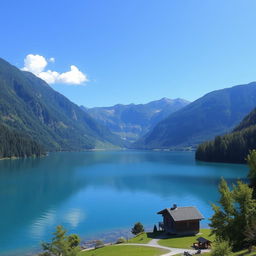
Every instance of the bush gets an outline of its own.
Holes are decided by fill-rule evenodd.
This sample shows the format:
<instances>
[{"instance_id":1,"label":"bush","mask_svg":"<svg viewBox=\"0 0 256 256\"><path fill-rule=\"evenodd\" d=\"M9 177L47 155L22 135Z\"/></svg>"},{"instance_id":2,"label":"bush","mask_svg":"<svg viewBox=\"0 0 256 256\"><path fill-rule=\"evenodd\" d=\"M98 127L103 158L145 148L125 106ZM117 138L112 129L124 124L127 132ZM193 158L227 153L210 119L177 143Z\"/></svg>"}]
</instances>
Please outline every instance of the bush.
<instances>
[{"instance_id":1,"label":"bush","mask_svg":"<svg viewBox=\"0 0 256 256\"><path fill-rule=\"evenodd\" d=\"M121 237L117 239L116 244L119 244L127 242L125 241L127 240L123 237Z\"/></svg>"},{"instance_id":2,"label":"bush","mask_svg":"<svg viewBox=\"0 0 256 256\"><path fill-rule=\"evenodd\" d=\"M157 226L155 224L154 227L153 232L154 234L157 233L158 229L157 231Z\"/></svg>"},{"instance_id":3,"label":"bush","mask_svg":"<svg viewBox=\"0 0 256 256\"><path fill-rule=\"evenodd\" d=\"M101 248L105 246L103 242L104 241L98 240L95 242L95 249Z\"/></svg>"},{"instance_id":4,"label":"bush","mask_svg":"<svg viewBox=\"0 0 256 256\"><path fill-rule=\"evenodd\" d=\"M139 222L138 222L134 224L134 226L131 231L133 233L131 234L137 235L143 232L144 232L144 228L142 224Z\"/></svg>"},{"instance_id":5,"label":"bush","mask_svg":"<svg viewBox=\"0 0 256 256\"><path fill-rule=\"evenodd\" d=\"M232 250L230 244L226 241L222 240L224 241L220 241L216 242L216 243L211 253L211 256L230 256L232 254Z\"/></svg>"}]
</instances>

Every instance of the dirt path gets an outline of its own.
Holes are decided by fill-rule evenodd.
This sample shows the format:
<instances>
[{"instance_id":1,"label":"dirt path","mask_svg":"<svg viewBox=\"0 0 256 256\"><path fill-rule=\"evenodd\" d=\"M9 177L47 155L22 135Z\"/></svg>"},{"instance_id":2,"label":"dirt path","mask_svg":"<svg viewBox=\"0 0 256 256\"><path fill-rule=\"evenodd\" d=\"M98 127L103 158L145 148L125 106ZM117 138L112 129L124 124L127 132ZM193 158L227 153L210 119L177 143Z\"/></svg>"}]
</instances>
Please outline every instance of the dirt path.
<instances>
[{"instance_id":1,"label":"dirt path","mask_svg":"<svg viewBox=\"0 0 256 256\"><path fill-rule=\"evenodd\" d=\"M133 243L123 243L119 245L123 245L140 246L152 247L162 249L169 251L170 252L160 255L163 256L172 256L178 254L183 254L185 250L191 254L195 254L196 250L191 249L173 248L168 247L159 245L158 243L159 239L152 239L149 243L145 244ZM211 250L205 250L202 252L208 252Z\"/></svg>"}]
</instances>

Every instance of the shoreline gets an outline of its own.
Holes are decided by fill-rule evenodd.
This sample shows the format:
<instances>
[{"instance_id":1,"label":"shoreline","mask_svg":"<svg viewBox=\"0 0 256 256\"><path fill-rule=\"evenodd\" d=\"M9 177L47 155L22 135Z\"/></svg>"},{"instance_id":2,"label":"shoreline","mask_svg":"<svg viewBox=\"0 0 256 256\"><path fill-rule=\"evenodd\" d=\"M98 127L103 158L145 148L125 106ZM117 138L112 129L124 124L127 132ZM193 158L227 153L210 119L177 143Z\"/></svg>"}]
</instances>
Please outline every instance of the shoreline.
<instances>
[{"instance_id":1,"label":"shoreline","mask_svg":"<svg viewBox=\"0 0 256 256\"><path fill-rule=\"evenodd\" d=\"M131 232L131 228L122 228L118 229L115 229L107 231L100 232L89 235L81 236L78 234L80 236L81 240L80 247L81 245L82 250L89 249L93 249L96 241L100 240L105 244L115 244L118 238L123 237L127 240L131 239L131 238L135 237ZM0 256L15 256L19 255L30 256L38 256L38 254L42 252L41 248L40 243L36 246L35 246L28 248L21 248L14 251L8 251L1 253L0 251ZM151 228L151 226L146 226L145 228L145 232L151 232L153 231L154 223ZM209 225L204 226L204 225L200 227L202 228L200 229L210 229Z\"/></svg>"}]
</instances>

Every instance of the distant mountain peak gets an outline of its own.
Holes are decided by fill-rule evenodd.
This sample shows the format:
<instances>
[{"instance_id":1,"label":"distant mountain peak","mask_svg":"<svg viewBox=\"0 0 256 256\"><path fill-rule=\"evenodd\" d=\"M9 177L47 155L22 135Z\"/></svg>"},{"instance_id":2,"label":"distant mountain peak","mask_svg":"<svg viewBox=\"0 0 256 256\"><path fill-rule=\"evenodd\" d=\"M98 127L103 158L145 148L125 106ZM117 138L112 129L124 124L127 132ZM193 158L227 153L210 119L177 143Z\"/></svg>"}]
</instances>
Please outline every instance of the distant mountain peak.
<instances>
[{"instance_id":1,"label":"distant mountain peak","mask_svg":"<svg viewBox=\"0 0 256 256\"><path fill-rule=\"evenodd\" d=\"M160 101L164 101L169 102L174 101L172 99L165 97L164 97L160 99Z\"/></svg>"},{"instance_id":2,"label":"distant mountain peak","mask_svg":"<svg viewBox=\"0 0 256 256\"><path fill-rule=\"evenodd\" d=\"M211 92L207 94L174 113L173 113L159 123L147 134L144 137L137 141L134 147L148 149L165 149L187 147L193 147L206 140L212 139L214 136L223 134L233 129L242 119L249 112L256 106L256 84L254 82L244 85L240 85Z\"/></svg>"},{"instance_id":3,"label":"distant mountain peak","mask_svg":"<svg viewBox=\"0 0 256 256\"><path fill-rule=\"evenodd\" d=\"M113 106L107 107L99 107L83 109L98 121L105 125L114 133L120 136L123 140L133 142L150 130L154 126L160 121L166 117L170 114L180 109L188 104L188 101L184 100L173 100L165 97L159 100L154 101L144 104L135 104L133 103L125 105L123 104L117 104Z\"/></svg>"}]
</instances>

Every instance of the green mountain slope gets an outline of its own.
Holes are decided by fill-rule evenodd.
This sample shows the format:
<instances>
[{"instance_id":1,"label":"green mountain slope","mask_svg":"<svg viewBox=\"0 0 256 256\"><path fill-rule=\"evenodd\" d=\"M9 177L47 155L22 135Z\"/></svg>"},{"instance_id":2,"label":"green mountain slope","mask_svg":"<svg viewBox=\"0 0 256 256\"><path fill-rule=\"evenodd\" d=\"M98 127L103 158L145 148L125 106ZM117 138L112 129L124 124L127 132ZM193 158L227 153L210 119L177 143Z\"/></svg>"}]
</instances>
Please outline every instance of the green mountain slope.
<instances>
[{"instance_id":1,"label":"green mountain slope","mask_svg":"<svg viewBox=\"0 0 256 256\"><path fill-rule=\"evenodd\" d=\"M21 157L41 156L45 154L45 152L42 146L41 146L36 142L32 140L26 136L16 132L12 130L1 124L0 125L0 158Z\"/></svg>"},{"instance_id":2,"label":"green mountain slope","mask_svg":"<svg viewBox=\"0 0 256 256\"><path fill-rule=\"evenodd\" d=\"M176 111L189 104L189 102L185 100L181 99L171 99L163 98L163 99L155 101L150 102L146 104L135 104L123 105L119 104L114 106L108 107L98 107L89 109L82 107L85 111L102 124L106 126L114 133L118 135L123 139L129 142L133 142L141 136L145 134L155 126L158 122L162 120L170 114Z\"/></svg>"},{"instance_id":3,"label":"green mountain slope","mask_svg":"<svg viewBox=\"0 0 256 256\"><path fill-rule=\"evenodd\" d=\"M213 162L223 162L240 163L244 163L245 159L249 152L249 150L256 149L256 108L250 114L246 116L240 124L235 128L233 132L225 135L216 137L213 141L206 142L199 145L196 152L196 159L199 160Z\"/></svg>"},{"instance_id":4,"label":"green mountain slope","mask_svg":"<svg viewBox=\"0 0 256 256\"><path fill-rule=\"evenodd\" d=\"M249 84L236 86L216 91L209 93L176 112L172 114L164 120L159 123L152 131L145 135L142 139L135 143L134 147L139 148L151 149L154 148L172 148L192 146L193 147L202 142L213 138L217 135L220 135L230 131L241 121L243 117L253 109L256 105L256 82L254 82Z\"/></svg>"},{"instance_id":5,"label":"green mountain slope","mask_svg":"<svg viewBox=\"0 0 256 256\"><path fill-rule=\"evenodd\" d=\"M48 84L31 73L21 71L0 58L0 122L19 131L29 135L33 139L50 151L55 150L81 150L107 147L111 147L115 144L121 145L121 141L106 128L99 124L83 111L78 106L71 102L65 97L51 88Z\"/></svg>"}]
</instances>

